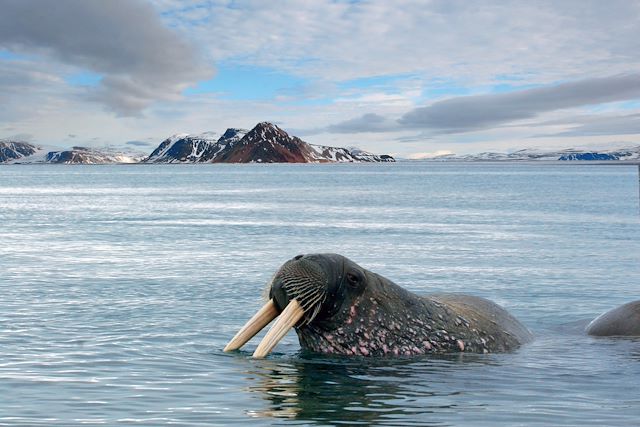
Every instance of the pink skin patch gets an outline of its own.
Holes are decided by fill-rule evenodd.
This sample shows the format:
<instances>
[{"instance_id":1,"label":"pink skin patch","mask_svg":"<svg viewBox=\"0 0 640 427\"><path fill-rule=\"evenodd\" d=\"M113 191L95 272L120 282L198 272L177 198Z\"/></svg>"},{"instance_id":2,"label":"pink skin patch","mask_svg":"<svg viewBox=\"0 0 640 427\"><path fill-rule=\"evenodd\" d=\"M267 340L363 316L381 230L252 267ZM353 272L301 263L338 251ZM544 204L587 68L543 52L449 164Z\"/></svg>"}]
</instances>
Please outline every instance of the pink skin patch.
<instances>
[{"instance_id":1,"label":"pink skin patch","mask_svg":"<svg viewBox=\"0 0 640 427\"><path fill-rule=\"evenodd\" d=\"M464 351L465 347L465 345L463 341L459 339L458 338L457 343L458 347L460 351Z\"/></svg>"},{"instance_id":2,"label":"pink skin patch","mask_svg":"<svg viewBox=\"0 0 640 427\"><path fill-rule=\"evenodd\" d=\"M346 320L345 323L347 324L351 324L354 320L357 314L355 304L351 306L349 312L349 316ZM362 318L360 321L362 322Z\"/></svg>"}]
</instances>

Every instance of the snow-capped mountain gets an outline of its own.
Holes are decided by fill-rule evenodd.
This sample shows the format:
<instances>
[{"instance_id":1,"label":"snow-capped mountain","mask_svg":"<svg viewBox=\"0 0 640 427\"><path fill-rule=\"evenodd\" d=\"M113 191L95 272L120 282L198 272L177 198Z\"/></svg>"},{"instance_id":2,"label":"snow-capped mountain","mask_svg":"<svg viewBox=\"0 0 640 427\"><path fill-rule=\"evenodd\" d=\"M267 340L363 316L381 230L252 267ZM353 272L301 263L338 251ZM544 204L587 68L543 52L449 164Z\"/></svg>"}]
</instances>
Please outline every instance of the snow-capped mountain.
<instances>
[{"instance_id":1,"label":"snow-capped mountain","mask_svg":"<svg viewBox=\"0 0 640 427\"><path fill-rule=\"evenodd\" d=\"M568 161L569 160L589 161L596 160L604 161L613 160L636 160L640 159L640 146L635 147L612 150L598 151L600 152L591 151L575 153L567 153L560 156L558 160Z\"/></svg>"},{"instance_id":2,"label":"snow-capped mountain","mask_svg":"<svg viewBox=\"0 0 640 427\"><path fill-rule=\"evenodd\" d=\"M31 147L28 150L29 155L24 155L20 157L12 157L5 160L4 163L21 164L44 164L48 163L65 164L103 164L126 163L137 163L145 157L143 153L129 152L123 152L113 148L105 147L100 149L75 146L68 150L48 149L27 144Z\"/></svg>"},{"instance_id":3,"label":"snow-capped mountain","mask_svg":"<svg viewBox=\"0 0 640 427\"><path fill-rule=\"evenodd\" d=\"M199 135L181 134L175 135L162 142L144 161L147 163L208 163L213 161L219 153L229 145L241 139L247 132L246 130L230 128L220 137L215 132L207 132Z\"/></svg>"},{"instance_id":4,"label":"snow-capped mountain","mask_svg":"<svg viewBox=\"0 0 640 427\"><path fill-rule=\"evenodd\" d=\"M104 149L100 149L75 146L71 150L53 151L48 152L44 160L45 163L67 164L102 164L125 163L137 163L144 157L137 153L126 153Z\"/></svg>"},{"instance_id":5,"label":"snow-capped mountain","mask_svg":"<svg viewBox=\"0 0 640 427\"><path fill-rule=\"evenodd\" d=\"M640 159L640 146L622 148L598 150L590 150L570 148L556 151L547 151L536 149L524 149L509 153L485 152L476 154L462 155L449 154L432 158L433 161L616 161L620 160L625 161L631 161Z\"/></svg>"},{"instance_id":6,"label":"snow-capped mountain","mask_svg":"<svg viewBox=\"0 0 640 427\"><path fill-rule=\"evenodd\" d=\"M38 147L35 146L26 142L6 140L0 140L0 163L4 163L13 161L21 159L30 156L34 154L38 151Z\"/></svg>"},{"instance_id":7,"label":"snow-capped mountain","mask_svg":"<svg viewBox=\"0 0 640 427\"><path fill-rule=\"evenodd\" d=\"M176 135L162 142L144 162L150 163L308 163L331 162L385 162L394 161L391 156L378 156L361 150L311 145L297 137L292 136L274 124L267 122L261 122L249 131L240 129L230 128L218 139L211 137L212 133L201 135L192 135L184 134Z\"/></svg>"},{"instance_id":8,"label":"snow-capped mountain","mask_svg":"<svg viewBox=\"0 0 640 427\"><path fill-rule=\"evenodd\" d=\"M229 145L214 159L215 163L306 163L315 161L316 154L311 146L297 137L291 136L276 125L266 122L261 122L235 143Z\"/></svg>"},{"instance_id":9,"label":"snow-capped mountain","mask_svg":"<svg viewBox=\"0 0 640 427\"><path fill-rule=\"evenodd\" d=\"M309 144L315 150L318 155L318 161L343 162L394 162L395 160L392 156L386 155L378 155L353 147L343 148L317 145Z\"/></svg>"}]
</instances>

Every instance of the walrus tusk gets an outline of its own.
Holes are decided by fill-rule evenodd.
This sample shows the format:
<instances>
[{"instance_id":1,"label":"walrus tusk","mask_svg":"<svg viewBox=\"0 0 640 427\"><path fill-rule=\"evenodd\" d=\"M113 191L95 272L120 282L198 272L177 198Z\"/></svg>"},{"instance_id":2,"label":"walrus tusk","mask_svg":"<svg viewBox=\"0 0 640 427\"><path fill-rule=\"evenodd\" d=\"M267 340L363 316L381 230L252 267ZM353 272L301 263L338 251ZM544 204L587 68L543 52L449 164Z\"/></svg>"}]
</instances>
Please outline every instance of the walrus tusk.
<instances>
[{"instance_id":1,"label":"walrus tusk","mask_svg":"<svg viewBox=\"0 0 640 427\"><path fill-rule=\"evenodd\" d=\"M223 351L226 352L236 350L240 348L275 318L278 316L278 311L272 299L271 299L249 320L224 348Z\"/></svg>"},{"instance_id":2,"label":"walrus tusk","mask_svg":"<svg viewBox=\"0 0 640 427\"><path fill-rule=\"evenodd\" d=\"M283 311L276 322L270 329L258 346L253 354L253 358L264 358L278 343L286 334L304 315L304 310L296 299L292 299Z\"/></svg>"}]
</instances>

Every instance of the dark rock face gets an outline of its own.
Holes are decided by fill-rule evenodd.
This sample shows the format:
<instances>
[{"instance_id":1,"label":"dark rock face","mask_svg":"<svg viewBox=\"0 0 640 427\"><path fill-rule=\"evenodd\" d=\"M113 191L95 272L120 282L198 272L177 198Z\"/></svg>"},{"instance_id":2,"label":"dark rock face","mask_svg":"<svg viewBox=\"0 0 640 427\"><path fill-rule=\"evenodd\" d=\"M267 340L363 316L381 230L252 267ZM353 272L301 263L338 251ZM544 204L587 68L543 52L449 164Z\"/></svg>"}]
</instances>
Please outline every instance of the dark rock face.
<instances>
[{"instance_id":1,"label":"dark rock face","mask_svg":"<svg viewBox=\"0 0 640 427\"><path fill-rule=\"evenodd\" d=\"M168 138L159 145L144 162L149 163L206 163L213 162L221 151L229 144L241 138L247 132L242 129L227 129L220 139L215 138L215 134L211 133L199 135L178 135Z\"/></svg>"},{"instance_id":2,"label":"dark rock face","mask_svg":"<svg viewBox=\"0 0 640 427\"><path fill-rule=\"evenodd\" d=\"M218 141L218 143L222 143L227 144L227 143L239 140L247 133L247 130L238 128L228 128L223 134Z\"/></svg>"},{"instance_id":3,"label":"dark rock face","mask_svg":"<svg viewBox=\"0 0 640 427\"><path fill-rule=\"evenodd\" d=\"M32 155L36 153L36 147L30 144L25 142L5 141L0 141L0 163L8 162L9 161L18 159Z\"/></svg>"},{"instance_id":4,"label":"dark rock face","mask_svg":"<svg viewBox=\"0 0 640 427\"><path fill-rule=\"evenodd\" d=\"M257 125L240 140L229 145L214 159L214 163L249 163L253 162L262 163L307 163L315 160L313 156L314 151L311 146L297 137L293 137L275 125L267 122L262 122Z\"/></svg>"},{"instance_id":5,"label":"dark rock face","mask_svg":"<svg viewBox=\"0 0 640 427\"><path fill-rule=\"evenodd\" d=\"M205 137L193 136L174 136L162 142L151 154L145 161L149 162L158 163L188 162L193 163L203 161L204 158L213 156L216 141Z\"/></svg>"},{"instance_id":6,"label":"dark rock face","mask_svg":"<svg viewBox=\"0 0 640 427\"><path fill-rule=\"evenodd\" d=\"M614 154L605 153L589 152L584 153L574 153L566 155L559 157L559 160L564 161L578 160L579 161L600 161L615 160L619 160L618 156Z\"/></svg>"},{"instance_id":7,"label":"dark rock face","mask_svg":"<svg viewBox=\"0 0 640 427\"><path fill-rule=\"evenodd\" d=\"M230 128L217 140L205 135L176 135L162 142L159 146L144 162L151 163L293 163L346 162L391 162L396 161L389 155L379 156L359 150L311 145L297 137L291 136L276 125L266 122L261 122L248 132L242 129Z\"/></svg>"}]
</instances>

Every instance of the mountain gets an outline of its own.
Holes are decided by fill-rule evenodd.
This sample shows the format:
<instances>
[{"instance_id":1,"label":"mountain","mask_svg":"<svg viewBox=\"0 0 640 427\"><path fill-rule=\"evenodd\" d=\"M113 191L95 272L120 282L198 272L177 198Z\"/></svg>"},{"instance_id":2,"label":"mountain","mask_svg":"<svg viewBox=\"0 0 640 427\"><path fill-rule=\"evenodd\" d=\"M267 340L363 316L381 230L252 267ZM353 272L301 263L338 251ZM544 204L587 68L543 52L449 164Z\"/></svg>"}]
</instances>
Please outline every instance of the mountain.
<instances>
[{"instance_id":1,"label":"mountain","mask_svg":"<svg viewBox=\"0 0 640 427\"><path fill-rule=\"evenodd\" d=\"M44 163L69 164L102 164L125 163L138 163L143 157L136 153L124 153L116 151L112 151L107 149L99 149L76 146L70 150L56 151L49 151L44 158Z\"/></svg>"},{"instance_id":2,"label":"mountain","mask_svg":"<svg viewBox=\"0 0 640 427\"><path fill-rule=\"evenodd\" d=\"M38 151L37 147L31 144L24 142L15 141L7 140L0 140L0 163L5 163L23 158L30 156L34 154Z\"/></svg>"},{"instance_id":3,"label":"mountain","mask_svg":"<svg viewBox=\"0 0 640 427\"><path fill-rule=\"evenodd\" d=\"M509 153L485 152L476 154L464 155L459 155L451 154L435 157L428 160L435 161L636 161L640 159L640 146L623 148L598 150L584 150L572 148L555 151L546 151L535 149L524 149Z\"/></svg>"},{"instance_id":4,"label":"mountain","mask_svg":"<svg viewBox=\"0 0 640 427\"><path fill-rule=\"evenodd\" d=\"M616 153L608 153L588 152L583 153L573 153L567 154L560 156L558 160L565 161L575 160L582 161L591 161L596 160L603 161L616 160L620 160L620 156Z\"/></svg>"},{"instance_id":5,"label":"mountain","mask_svg":"<svg viewBox=\"0 0 640 427\"><path fill-rule=\"evenodd\" d=\"M198 135L180 134L172 136L161 143L144 161L147 163L195 163L212 162L216 157L220 151L224 149L227 145L240 140L248 131L241 129L229 128L222 136L218 138L216 133L212 132L208 132Z\"/></svg>"},{"instance_id":6,"label":"mountain","mask_svg":"<svg viewBox=\"0 0 640 427\"><path fill-rule=\"evenodd\" d=\"M249 131L240 129L230 128L217 140L210 133L199 135L182 134L171 137L161 143L144 162L149 163L308 163L331 162L391 162L395 159L388 155L378 156L361 150L313 145L309 144L297 137L292 136L274 124L267 122L261 122Z\"/></svg>"},{"instance_id":7,"label":"mountain","mask_svg":"<svg viewBox=\"0 0 640 427\"><path fill-rule=\"evenodd\" d=\"M377 155L360 149L355 147L343 148L317 145L309 144L318 154L320 161L339 162L395 162L395 159L389 155Z\"/></svg>"},{"instance_id":8,"label":"mountain","mask_svg":"<svg viewBox=\"0 0 640 427\"><path fill-rule=\"evenodd\" d=\"M260 122L240 140L227 146L213 161L217 163L305 163L314 162L317 156L315 150L308 144L297 137L293 137L277 126L267 122Z\"/></svg>"},{"instance_id":9,"label":"mountain","mask_svg":"<svg viewBox=\"0 0 640 427\"><path fill-rule=\"evenodd\" d=\"M104 164L127 163L137 163L145 157L143 154L132 152L122 152L115 149L107 147L99 149L75 146L68 150L47 150L40 147L36 147L30 144L26 144L28 147L21 152L30 154L19 157L14 156L5 160L4 163L23 164L44 164L48 163L59 164ZM4 153L2 142L0 142L0 153Z\"/></svg>"}]
</instances>

